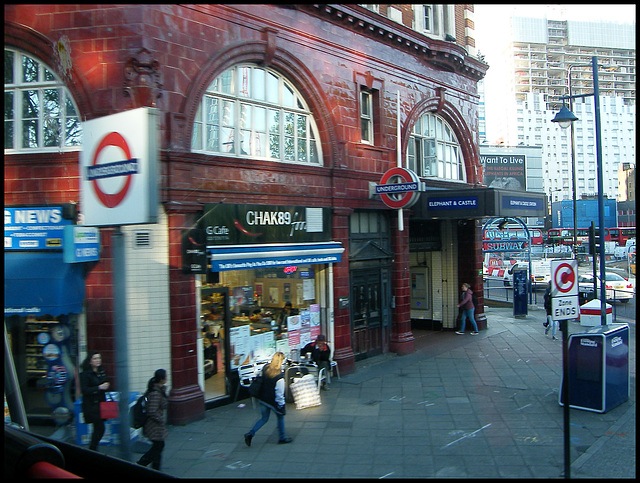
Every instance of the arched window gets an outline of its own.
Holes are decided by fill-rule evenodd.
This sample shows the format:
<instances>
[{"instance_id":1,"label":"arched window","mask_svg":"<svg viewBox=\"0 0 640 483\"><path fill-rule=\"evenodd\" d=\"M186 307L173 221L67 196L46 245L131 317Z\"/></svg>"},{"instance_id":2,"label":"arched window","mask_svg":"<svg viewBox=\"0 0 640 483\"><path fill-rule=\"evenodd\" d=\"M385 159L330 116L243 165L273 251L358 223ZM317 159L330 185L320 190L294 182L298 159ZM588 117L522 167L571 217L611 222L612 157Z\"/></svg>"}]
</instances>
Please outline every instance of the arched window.
<instances>
[{"instance_id":1,"label":"arched window","mask_svg":"<svg viewBox=\"0 0 640 483\"><path fill-rule=\"evenodd\" d=\"M67 151L78 150L82 141L82 130L77 108L68 90L51 69L36 59L17 50L4 48L4 84L5 88L4 109L4 144L5 152L28 152Z\"/></svg>"},{"instance_id":2,"label":"arched window","mask_svg":"<svg viewBox=\"0 0 640 483\"><path fill-rule=\"evenodd\" d=\"M201 101L194 121L191 151L311 165L320 165L322 157L317 129L313 117L301 96L288 81L276 72L252 65L239 65L226 70L211 83Z\"/></svg>"},{"instance_id":3,"label":"arched window","mask_svg":"<svg viewBox=\"0 0 640 483\"><path fill-rule=\"evenodd\" d=\"M409 141L407 153L408 167L422 177L434 177L452 180L466 181L466 173L464 167L464 162L460 146L453 130L443 118L434 114L428 113L420 117L414 125Z\"/></svg>"}]
</instances>

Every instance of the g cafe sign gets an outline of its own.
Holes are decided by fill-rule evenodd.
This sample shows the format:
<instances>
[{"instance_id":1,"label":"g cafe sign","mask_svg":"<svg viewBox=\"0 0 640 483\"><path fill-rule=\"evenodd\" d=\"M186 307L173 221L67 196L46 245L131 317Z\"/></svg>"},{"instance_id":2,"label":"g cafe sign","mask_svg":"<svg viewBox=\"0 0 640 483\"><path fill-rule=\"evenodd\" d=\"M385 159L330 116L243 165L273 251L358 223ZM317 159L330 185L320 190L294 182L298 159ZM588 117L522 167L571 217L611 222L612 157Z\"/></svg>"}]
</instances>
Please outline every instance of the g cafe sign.
<instances>
[{"instance_id":1,"label":"g cafe sign","mask_svg":"<svg viewBox=\"0 0 640 483\"><path fill-rule=\"evenodd\" d=\"M331 240L331 221L329 208L321 208L290 206L245 205L205 204L204 213L197 226L204 234L204 245L209 246L246 244L308 242L322 242Z\"/></svg>"}]
</instances>

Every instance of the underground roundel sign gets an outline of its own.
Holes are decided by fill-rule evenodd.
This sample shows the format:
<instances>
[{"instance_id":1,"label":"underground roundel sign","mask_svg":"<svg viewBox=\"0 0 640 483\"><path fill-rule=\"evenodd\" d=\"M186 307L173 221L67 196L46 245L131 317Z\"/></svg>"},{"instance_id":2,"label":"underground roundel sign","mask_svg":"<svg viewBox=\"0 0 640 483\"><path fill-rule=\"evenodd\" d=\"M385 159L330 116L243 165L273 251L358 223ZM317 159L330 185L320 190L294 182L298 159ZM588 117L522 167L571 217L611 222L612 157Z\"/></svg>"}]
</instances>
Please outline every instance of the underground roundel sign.
<instances>
[{"instance_id":1,"label":"underground roundel sign","mask_svg":"<svg viewBox=\"0 0 640 483\"><path fill-rule=\"evenodd\" d=\"M385 172L381 179L380 184L375 186L375 191L387 206L394 209L401 209L408 208L414 205L419 197L420 181L417 175L411 170L399 167L395 167Z\"/></svg>"}]
</instances>

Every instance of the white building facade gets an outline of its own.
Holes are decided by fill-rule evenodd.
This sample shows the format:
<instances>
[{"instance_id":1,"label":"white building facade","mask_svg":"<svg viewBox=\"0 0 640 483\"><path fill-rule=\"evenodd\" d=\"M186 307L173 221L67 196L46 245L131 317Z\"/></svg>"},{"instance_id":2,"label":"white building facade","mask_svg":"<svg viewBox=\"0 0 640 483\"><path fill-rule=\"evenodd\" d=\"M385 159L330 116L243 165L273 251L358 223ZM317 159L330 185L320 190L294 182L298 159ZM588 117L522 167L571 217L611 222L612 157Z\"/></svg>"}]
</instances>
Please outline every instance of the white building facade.
<instances>
[{"instance_id":1,"label":"white building facade","mask_svg":"<svg viewBox=\"0 0 640 483\"><path fill-rule=\"evenodd\" d=\"M571 95L593 93L591 61L593 56L597 56L599 65L599 80L604 193L608 198L617 199L617 170L621 162L635 164L636 115L635 100L635 24L596 23L513 17L505 35L504 62L490 67L501 72L495 77L500 82L492 87L501 93L500 100L492 105L487 101L487 141L491 144L541 146L544 190L552 199L572 199L571 129L563 129L551 121L562 105L561 97L569 95L569 69L571 73ZM594 195L597 191L596 162L596 143L593 95L573 100L572 110L580 120L574 123L577 197Z\"/></svg>"}]
</instances>

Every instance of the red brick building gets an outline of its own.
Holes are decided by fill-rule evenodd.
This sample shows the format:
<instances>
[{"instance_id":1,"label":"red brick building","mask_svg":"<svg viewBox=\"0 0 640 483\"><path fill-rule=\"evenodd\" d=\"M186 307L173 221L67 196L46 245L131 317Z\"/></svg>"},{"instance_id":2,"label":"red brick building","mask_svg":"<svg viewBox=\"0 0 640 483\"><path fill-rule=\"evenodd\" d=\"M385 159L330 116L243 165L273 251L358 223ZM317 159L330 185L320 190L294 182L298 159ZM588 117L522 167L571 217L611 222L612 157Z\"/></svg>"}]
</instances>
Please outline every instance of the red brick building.
<instances>
[{"instance_id":1,"label":"red brick building","mask_svg":"<svg viewBox=\"0 0 640 483\"><path fill-rule=\"evenodd\" d=\"M155 369L165 367L170 375L170 422L179 423L201 418L206 407L235 397L238 366L278 350L292 349L321 332L327 334L342 375L353 371L355 360L390 351L405 355L413 351L412 319L454 330L460 284L466 280L482 295L482 251L478 216L464 214L434 219L420 202L404 211L401 231L397 210L389 208L372 191L386 172L399 165L415 172L428 191L466 190L482 184L477 144L477 84L489 67L475 57L472 5L331 6L327 5L9 5L5 6L5 114L8 98L13 109L5 125L5 206L61 207L81 214L79 161L82 122L141 107L152 107L159 115L159 200L157 224L123 226L127 259L127 281L129 389L142 390ZM18 341L24 323L66 321L77 334L76 355L95 349L102 352L108 374L115 374L112 228L103 227L100 260L86 264L86 296L82 313L66 320L63 313L40 313L30 319L14 313L8 325ZM185 236L193 234L206 237L208 273L185 270ZM305 236L291 243L272 228L251 229L250 222L280 219L290 229L304 212ZM288 300L299 312L299 318L268 327ZM233 239L217 236L238 221L243 232ZM272 259L274 247L293 261L283 266ZM241 266L229 261L247 258L251 248L254 257ZM21 381L31 388L27 364ZM476 314L481 327L487 324L480 307ZM328 249L334 258L323 258Z\"/></svg>"}]
</instances>

